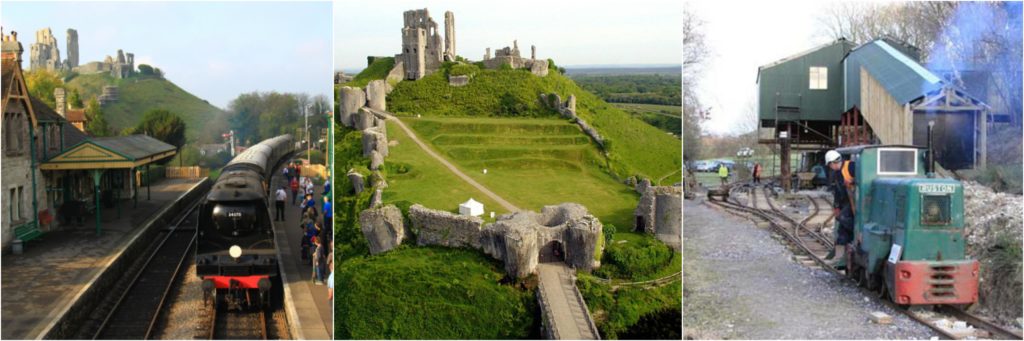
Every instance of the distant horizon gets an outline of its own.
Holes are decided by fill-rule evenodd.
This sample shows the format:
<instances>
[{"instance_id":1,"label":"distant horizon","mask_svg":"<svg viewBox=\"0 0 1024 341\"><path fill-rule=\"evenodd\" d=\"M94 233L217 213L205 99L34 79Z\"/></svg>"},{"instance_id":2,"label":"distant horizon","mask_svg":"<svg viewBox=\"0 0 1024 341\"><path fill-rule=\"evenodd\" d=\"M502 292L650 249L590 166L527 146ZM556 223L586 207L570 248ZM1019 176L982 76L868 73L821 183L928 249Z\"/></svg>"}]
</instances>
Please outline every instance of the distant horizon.
<instances>
[{"instance_id":1,"label":"distant horizon","mask_svg":"<svg viewBox=\"0 0 1024 341\"><path fill-rule=\"evenodd\" d=\"M601 68L624 69L658 68L681 68L683 64L650 63L652 64L634 63L628 63L624 64L586 64L564 65L559 66L568 69L594 69ZM365 69L365 67L356 69L352 68L346 69L336 69L335 71L341 71L347 73L358 73Z\"/></svg>"}]
</instances>

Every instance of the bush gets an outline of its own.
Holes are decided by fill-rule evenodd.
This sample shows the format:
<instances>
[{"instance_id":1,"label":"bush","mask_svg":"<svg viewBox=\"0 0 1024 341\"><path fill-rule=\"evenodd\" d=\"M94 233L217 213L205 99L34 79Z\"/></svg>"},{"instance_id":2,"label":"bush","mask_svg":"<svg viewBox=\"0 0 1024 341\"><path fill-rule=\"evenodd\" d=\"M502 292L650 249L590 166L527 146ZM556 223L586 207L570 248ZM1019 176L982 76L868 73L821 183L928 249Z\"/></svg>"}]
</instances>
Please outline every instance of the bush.
<instances>
[{"instance_id":1,"label":"bush","mask_svg":"<svg viewBox=\"0 0 1024 341\"><path fill-rule=\"evenodd\" d=\"M605 241L605 245L611 245L613 240L614 240L614 235L616 231L616 226L612 224L606 224L603 228L603 233Z\"/></svg>"},{"instance_id":2,"label":"bush","mask_svg":"<svg viewBox=\"0 0 1024 341\"><path fill-rule=\"evenodd\" d=\"M609 244L605 253L604 262L610 267L606 270L622 278L635 278L656 273L660 269L671 261L673 252L669 246L653 238L642 238L619 244L615 243Z\"/></svg>"},{"instance_id":3,"label":"bush","mask_svg":"<svg viewBox=\"0 0 1024 341\"><path fill-rule=\"evenodd\" d=\"M460 63L451 66L449 70L449 76L462 76L464 75L469 76L473 76L481 69L475 65L471 64Z\"/></svg>"}]
</instances>

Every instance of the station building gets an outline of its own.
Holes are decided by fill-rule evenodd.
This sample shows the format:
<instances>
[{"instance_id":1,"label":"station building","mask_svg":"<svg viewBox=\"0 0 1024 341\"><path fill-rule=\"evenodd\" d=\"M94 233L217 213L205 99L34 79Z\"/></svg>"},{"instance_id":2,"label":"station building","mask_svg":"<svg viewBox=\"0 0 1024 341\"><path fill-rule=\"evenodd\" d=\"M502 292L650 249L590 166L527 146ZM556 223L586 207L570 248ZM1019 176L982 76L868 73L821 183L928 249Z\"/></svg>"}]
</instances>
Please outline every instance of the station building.
<instances>
[{"instance_id":1,"label":"station building","mask_svg":"<svg viewBox=\"0 0 1024 341\"><path fill-rule=\"evenodd\" d=\"M4 250L9 250L15 241L27 242L66 226L84 226L84 216L93 216L97 233L101 233L100 202L110 207L116 205L120 210L122 198L138 200L141 180L148 177L148 166L155 162L166 160L177 152L175 147L151 137L142 135L95 138L87 135L66 117L40 100L30 95L21 66L23 49L14 31L9 35L2 35L2 113L3 117L0 162L2 166L2 184L0 233Z\"/></svg>"},{"instance_id":2,"label":"station building","mask_svg":"<svg viewBox=\"0 0 1024 341\"><path fill-rule=\"evenodd\" d=\"M859 45L840 39L760 67L758 71L758 114L760 143L778 146L784 187L789 189L790 169L790 152L794 150L818 151L835 147L869 144L927 145L928 125L932 122L935 158L938 164L949 170L974 168L986 164L987 154L986 142L989 126L995 122L1008 122L1008 112L994 112L990 106L961 87L921 65L919 48L889 37L882 37Z\"/></svg>"}]
</instances>

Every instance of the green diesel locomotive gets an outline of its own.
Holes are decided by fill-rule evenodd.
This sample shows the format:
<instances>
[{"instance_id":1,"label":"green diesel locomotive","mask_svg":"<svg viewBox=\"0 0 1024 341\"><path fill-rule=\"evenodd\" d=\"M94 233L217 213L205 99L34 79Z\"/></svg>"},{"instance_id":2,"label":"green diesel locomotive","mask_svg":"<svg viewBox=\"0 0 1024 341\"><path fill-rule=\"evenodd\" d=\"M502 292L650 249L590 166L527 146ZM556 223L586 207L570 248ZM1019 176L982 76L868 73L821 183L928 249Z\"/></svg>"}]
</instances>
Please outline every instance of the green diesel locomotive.
<instances>
[{"instance_id":1,"label":"green diesel locomotive","mask_svg":"<svg viewBox=\"0 0 1024 341\"><path fill-rule=\"evenodd\" d=\"M965 257L964 205L963 185L957 180L932 177L932 166L926 167L925 149L913 146L895 146L871 145L837 149L844 159L855 161L854 222L854 240L846 250L847 275L855 279L863 286L880 291L895 303L903 305L950 304L972 304L978 299L979 262Z\"/></svg>"}]
</instances>

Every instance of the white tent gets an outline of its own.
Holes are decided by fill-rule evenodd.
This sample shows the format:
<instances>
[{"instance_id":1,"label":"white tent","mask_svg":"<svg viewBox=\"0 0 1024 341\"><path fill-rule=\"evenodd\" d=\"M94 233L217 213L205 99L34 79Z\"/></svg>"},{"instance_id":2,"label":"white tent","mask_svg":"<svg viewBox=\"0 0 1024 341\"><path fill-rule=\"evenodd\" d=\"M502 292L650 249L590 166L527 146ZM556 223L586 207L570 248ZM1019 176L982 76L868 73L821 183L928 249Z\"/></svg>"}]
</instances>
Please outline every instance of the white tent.
<instances>
[{"instance_id":1,"label":"white tent","mask_svg":"<svg viewBox=\"0 0 1024 341\"><path fill-rule=\"evenodd\" d=\"M459 205L459 215L478 216L484 214L484 207L482 203L478 202L471 198L467 201Z\"/></svg>"}]
</instances>

